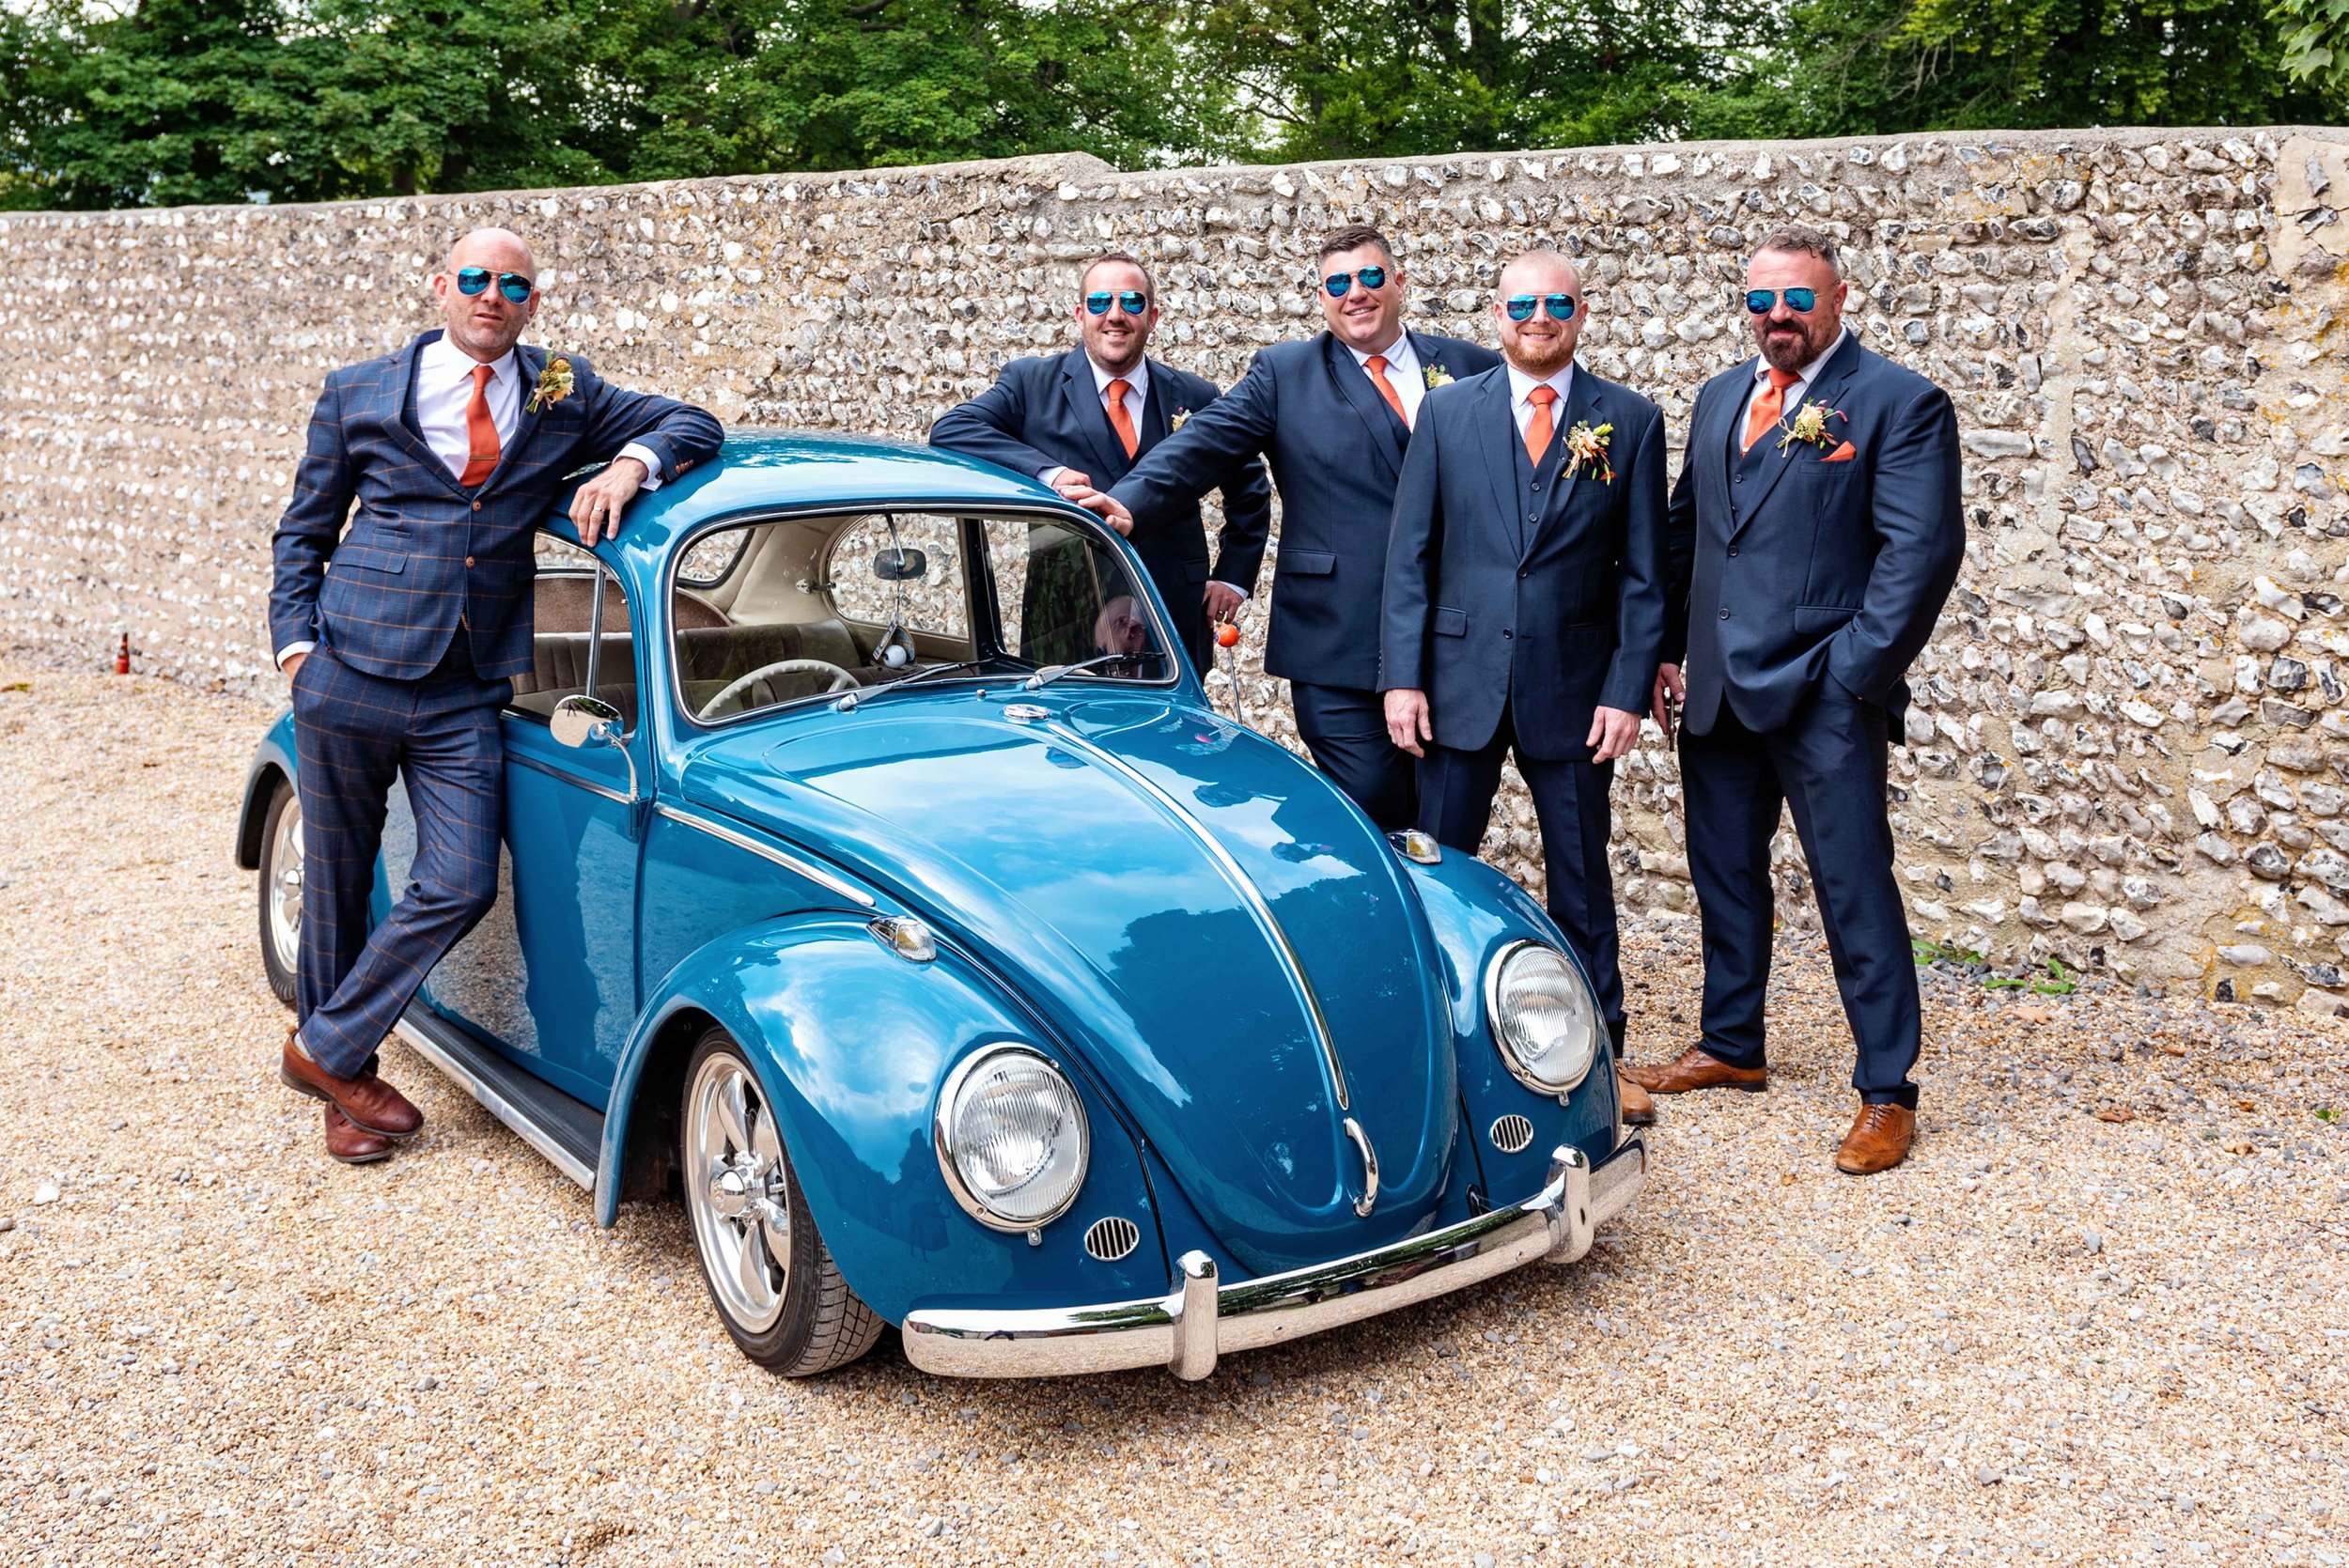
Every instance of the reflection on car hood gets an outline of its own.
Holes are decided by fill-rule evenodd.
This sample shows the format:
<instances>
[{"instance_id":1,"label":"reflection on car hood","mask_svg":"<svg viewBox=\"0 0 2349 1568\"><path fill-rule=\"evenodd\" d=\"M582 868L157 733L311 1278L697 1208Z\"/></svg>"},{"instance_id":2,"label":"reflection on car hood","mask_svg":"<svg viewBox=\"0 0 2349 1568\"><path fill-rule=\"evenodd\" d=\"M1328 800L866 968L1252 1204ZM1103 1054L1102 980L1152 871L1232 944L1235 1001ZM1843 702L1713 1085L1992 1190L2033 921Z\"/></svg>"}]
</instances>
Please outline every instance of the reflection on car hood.
<instances>
[{"instance_id":1,"label":"reflection on car hood","mask_svg":"<svg viewBox=\"0 0 2349 1568\"><path fill-rule=\"evenodd\" d=\"M1456 1070L1431 938L1390 846L1311 766L1257 735L1174 701L1048 691L1027 700L1047 716L1021 722L1003 711L1027 695L907 694L899 706L728 737L697 753L682 778L687 798L817 849L900 895L973 948L1073 1041L1237 1260L1258 1270L1291 1267L1404 1236L1428 1221L1453 1157ZM1363 1166L1342 1124L1349 1115L1366 1131L1380 1160L1381 1194L1367 1219L1354 1214ZM1300 972L1326 1021L1330 1051L1299 988Z\"/></svg>"}]
</instances>

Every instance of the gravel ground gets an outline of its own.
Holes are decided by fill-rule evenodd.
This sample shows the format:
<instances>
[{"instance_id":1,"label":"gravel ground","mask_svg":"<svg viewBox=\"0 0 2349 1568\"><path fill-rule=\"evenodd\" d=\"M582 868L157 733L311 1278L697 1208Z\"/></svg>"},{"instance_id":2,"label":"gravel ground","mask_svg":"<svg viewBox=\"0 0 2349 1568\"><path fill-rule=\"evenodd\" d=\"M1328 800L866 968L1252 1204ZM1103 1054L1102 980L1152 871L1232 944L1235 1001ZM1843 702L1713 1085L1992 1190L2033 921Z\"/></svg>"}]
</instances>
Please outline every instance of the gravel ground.
<instances>
[{"instance_id":1,"label":"gravel ground","mask_svg":"<svg viewBox=\"0 0 2349 1568\"><path fill-rule=\"evenodd\" d=\"M1770 1094L1666 1102L1650 1194L1578 1268L1532 1271L1346 1332L1231 1360L1205 1386L1143 1373L1073 1384L954 1384L912 1372L893 1344L828 1381L785 1384L751 1369L713 1326L678 1212L635 1205L614 1233L592 1228L586 1198L397 1044L384 1063L428 1112L428 1134L386 1166L345 1170L319 1152L317 1112L272 1079L282 1014L258 973L252 879L227 858L232 812L265 707L148 680L77 676L0 660L0 1557L8 1562L1024 1563L1418 1563L2323 1562L2349 1560L2349 1211L2347 1035L2310 1018L2110 990L2030 1002L1929 970L1924 1113L1918 1156L1890 1176L1850 1181L1827 1163L1849 1113L1848 1056L1823 952L1790 938L1772 1010L1780 1079ZM1694 935L1660 926L1629 937L1637 1054L1674 1048L1695 1009Z\"/></svg>"}]
</instances>

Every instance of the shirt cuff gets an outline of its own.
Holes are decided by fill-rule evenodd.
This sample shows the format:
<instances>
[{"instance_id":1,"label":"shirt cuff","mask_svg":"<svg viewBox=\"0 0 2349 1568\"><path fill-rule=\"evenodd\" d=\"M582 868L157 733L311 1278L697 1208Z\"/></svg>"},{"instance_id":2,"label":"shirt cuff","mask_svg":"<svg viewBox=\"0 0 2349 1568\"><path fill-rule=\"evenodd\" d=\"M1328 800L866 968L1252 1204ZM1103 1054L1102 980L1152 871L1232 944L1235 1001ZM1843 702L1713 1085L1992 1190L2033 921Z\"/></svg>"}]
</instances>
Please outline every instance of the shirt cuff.
<instances>
[{"instance_id":1,"label":"shirt cuff","mask_svg":"<svg viewBox=\"0 0 2349 1568\"><path fill-rule=\"evenodd\" d=\"M299 654L307 654L316 648L315 641L299 641L290 644L276 652L274 658L277 667L282 670L288 660Z\"/></svg>"},{"instance_id":2,"label":"shirt cuff","mask_svg":"<svg viewBox=\"0 0 2349 1568\"><path fill-rule=\"evenodd\" d=\"M1049 487L1056 485L1058 477L1066 472L1066 465L1054 465L1040 471L1036 476L1040 482Z\"/></svg>"},{"instance_id":3,"label":"shirt cuff","mask_svg":"<svg viewBox=\"0 0 2349 1568\"><path fill-rule=\"evenodd\" d=\"M664 483L661 462L655 454L640 443L631 442L621 449L618 458L634 458L644 465L647 475L639 489L647 491L659 489Z\"/></svg>"},{"instance_id":4,"label":"shirt cuff","mask_svg":"<svg viewBox=\"0 0 2349 1568\"><path fill-rule=\"evenodd\" d=\"M1250 590L1221 579L1210 579L1210 585L1221 585L1231 589L1238 594L1243 600L1251 599L1252 596Z\"/></svg>"}]
</instances>

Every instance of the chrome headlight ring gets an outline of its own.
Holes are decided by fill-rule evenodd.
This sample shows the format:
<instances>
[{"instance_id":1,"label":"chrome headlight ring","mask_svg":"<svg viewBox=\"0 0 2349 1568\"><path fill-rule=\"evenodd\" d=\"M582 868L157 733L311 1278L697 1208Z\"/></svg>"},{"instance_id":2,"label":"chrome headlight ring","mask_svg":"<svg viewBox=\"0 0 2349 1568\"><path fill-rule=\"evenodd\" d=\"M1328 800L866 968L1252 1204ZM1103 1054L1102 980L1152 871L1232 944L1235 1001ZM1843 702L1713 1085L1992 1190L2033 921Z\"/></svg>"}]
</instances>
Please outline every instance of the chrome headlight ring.
<instances>
[{"instance_id":1,"label":"chrome headlight ring","mask_svg":"<svg viewBox=\"0 0 2349 1568\"><path fill-rule=\"evenodd\" d=\"M1601 1032L1595 997L1575 961L1555 949L1534 940L1518 940L1500 950L1486 969L1484 987L1487 1025L1497 1048L1512 1076L1532 1092L1564 1101L1588 1076L1597 1057Z\"/></svg>"},{"instance_id":2,"label":"chrome headlight ring","mask_svg":"<svg viewBox=\"0 0 2349 1568\"><path fill-rule=\"evenodd\" d=\"M1083 1104L1069 1079L1046 1055L1031 1047L1007 1042L982 1047L951 1070L940 1091L933 1125L934 1148L947 1188L967 1215L991 1229L1017 1234L1033 1232L1066 1214L1079 1196L1089 1166L1090 1138Z\"/></svg>"}]
</instances>

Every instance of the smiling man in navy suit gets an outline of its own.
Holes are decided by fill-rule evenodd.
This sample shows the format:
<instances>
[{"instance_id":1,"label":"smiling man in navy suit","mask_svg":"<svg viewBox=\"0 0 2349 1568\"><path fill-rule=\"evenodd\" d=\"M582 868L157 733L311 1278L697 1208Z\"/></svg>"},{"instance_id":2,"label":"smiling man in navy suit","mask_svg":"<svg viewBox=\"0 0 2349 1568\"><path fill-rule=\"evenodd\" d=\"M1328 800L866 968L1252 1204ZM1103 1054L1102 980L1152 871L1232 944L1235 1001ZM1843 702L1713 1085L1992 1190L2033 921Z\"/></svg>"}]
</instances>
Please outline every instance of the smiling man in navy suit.
<instances>
[{"instance_id":1,"label":"smiling man in navy suit","mask_svg":"<svg viewBox=\"0 0 2349 1568\"><path fill-rule=\"evenodd\" d=\"M1575 365L1573 352L1587 312L1577 271L1556 252L1535 251L1512 261L1500 275L1494 308L1506 365L1431 392L1419 411L1395 501L1384 585L1383 671L1385 715L1392 745L1421 757L1419 826L1448 846L1474 856L1485 837L1503 762L1512 753L1532 796L1542 840L1549 911L1591 977L1619 1062L1626 1026L1613 886L1607 858L1612 761L1630 751L1662 657L1666 606L1666 457L1661 412L1649 401ZM1653 1122L1649 1097L1629 1081L1619 1084L1626 1121Z\"/></svg>"},{"instance_id":2,"label":"smiling man in navy suit","mask_svg":"<svg viewBox=\"0 0 2349 1568\"><path fill-rule=\"evenodd\" d=\"M1265 657L1267 673L1288 678L1299 733L1318 765L1383 830L1408 828L1415 815L1414 761L1389 739L1379 685L1379 629L1390 518L1412 424L1430 388L1490 369L1500 362L1492 350L1462 340L1405 330L1406 281L1388 242L1376 229L1358 225L1333 231L1319 247L1315 294L1329 330L1310 341L1275 344L1259 351L1242 380L1110 488L1109 509L1148 522L1191 505L1230 463L1263 454L1282 501L1282 530Z\"/></svg>"},{"instance_id":3,"label":"smiling man in navy suit","mask_svg":"<svg viewBox=\"0 0 2349 1568\"><path fill-rule=\"evenodd\" d=\"M422 1125L417 1110L376 1073L376 1051L434 965L488 911L496 891L504 789L500 715L514 675L533 667L534 536L570 473L599 460L603 470L578 488L569 513L586 545L616 530L630 498L718 454L723 431L705 411L673 400L623 391L599 379L583 357L516 346L540 303L534 256L518 235L486 228L461 238L430 283L444 324L393 354L328 373L274 544L269 626L277 661L290 675L304 856L296 1024L281 1047L280 1079L323 1102L326 1151L348 1164L381 1159ZM404 776L417 831L412 880L371 931L367 907L394 778Z\"/></svg>"},{"instance_id":4,"label":"smiling man in navy suit","mask_svg":"<svg viewBox=\"0 0 2349 1568\"><path fill-rule=\"evenodd\" d=\"M1011 361L986 393L941 414L929 431L929 443L1039 478L1071 499L1086 500L1126 475L1135 462L1220 396L1214 383L1148 358L1145 350L1159 316L1153 278L1138 258L1115 252L1094 259L1081 276L1076 313L1082 344L1067 353ZM1261 464L1250 456L1231 461L1216 475L1225 514L1212 569L1198 498L1128 528L1128 536L1174 620L1177 636L1202 675L1212 665L1211 622L1231 620L1256 581L1269 530L1269 493Z\"/></svg>"},{"instance_id":5,"label":"smiling man in navy suit","mask_svg":"<svg viewBox=\"0 0 2349 1568\"><path fill-rule=\"evenodd\" d=\"M1668 697L1686 699L1681 754L1689 865L1701 906L1704 970L1701 1041L1672 1063L1634 1072L1652 1093L1766 1088L1764 1012L1775 913L1767 851L1784 804L1805 852L1859 1061L1852 1080L1862 1103L1834 1161L1847 1174L1875 1173L1906 1159L1914 1136L1921 1011L1904 902L1895 879L1886 796L1889 745L1908 703L1905 674L1931 633L1964 558L1958 435L1952 402L1938 386L1865 349L1842 324L1845 290L1831 241L1814 229L1790 226L1766 238L1749 267L1744 301L1761 353L1702 388L1669 518L1676 615L1653 699L1659 722L1669 718Z\"/></svg>"}]
</instances>

